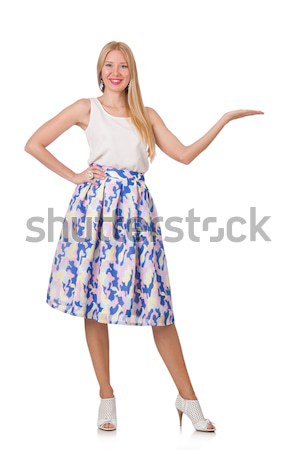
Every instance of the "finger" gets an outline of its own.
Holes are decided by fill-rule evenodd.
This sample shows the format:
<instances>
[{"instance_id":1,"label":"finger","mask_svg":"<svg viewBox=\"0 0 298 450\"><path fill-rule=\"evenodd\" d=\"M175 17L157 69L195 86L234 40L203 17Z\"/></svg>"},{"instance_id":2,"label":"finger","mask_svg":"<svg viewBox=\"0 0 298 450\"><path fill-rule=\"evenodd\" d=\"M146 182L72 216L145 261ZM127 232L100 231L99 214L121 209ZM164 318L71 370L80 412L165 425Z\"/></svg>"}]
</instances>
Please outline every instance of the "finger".
<instances>
[{"instance_id":1,"label":"finger","mask_svg":"<svg viewBox=\"0 0 298 450\"><path fill-rule=\"evenodd\" d=\"M98 175L95 170L91 170L89 169L84 172L84 176L88 179L88 181L92 180L94 178L101 178L101 175ZM90 171L93 175L90 179L89 177Z\"/></svg>"},{"instance_id":2,"label":"finger","mask_svg":"<svg viewBox=\"0 0 298 450\"><path fill-rule=\"evenodd\" d=\"M104 175L105 173L104 169L98 168L92 168L92 170L94 173L98 173L99 174Z\"/></svg>"},{"instance_id":3,"label":"finger","mask_svg":"<svg viewBox=\"0 0 298 450\"><path fill-rule=\"evenodd\" d=\"M105 173L104 168L98 166L94 164L95 165L91 165L91 168L96 170L97 171L101 171L99 172Z\"/></svg>"},{"instance_id":4,"label":"finger","mask_svg":"<svg viewBox=\"0 0 298 450\"><path fill-rule=\"evenodd\" d=\"M259 110L249 110L249 114L263 114L263 111Z\"/></svg>"},{"instance_id":5,"label":"finger","mask_svg":"<svg viewBox=\"0 0 298 450\"><path fill-rule=\"evenodd\" d=\"M256 114L265 114L259 111L253 111L247 114L250 114L248 115L254 116Z\"/></svg>"},{"instance_id":6,"label":"finger","mask_svg":"<svg viewBox=\"0 0 298 450\"><path fill-rule=\"evenodd\" d=\"M105 172L97 171L98 170L93 170L93 174L99 178L106 178L106 176Z\"/></svg>"},{"instance_id":7,"label":"finger","mask_svg":"<svg viewBox=\"0 0 298 450\"><path fill-rule=\"evenodd\" d=\"M104 170L105 169L101 169L96 167L92 167L91 170L94 172L98 172L105 173Z\"/></svg>"},{"instance_id":8,"label":"finger","mask_svg":"<svg viewBox=\"0 0 298 450\"><path fill-rule=\"evenodd\" d=\"M103 167L100 166L94 163L93 162L90 166L90 167L95 168L102 170L103 170Z\"/></svg>"}]
</instances>

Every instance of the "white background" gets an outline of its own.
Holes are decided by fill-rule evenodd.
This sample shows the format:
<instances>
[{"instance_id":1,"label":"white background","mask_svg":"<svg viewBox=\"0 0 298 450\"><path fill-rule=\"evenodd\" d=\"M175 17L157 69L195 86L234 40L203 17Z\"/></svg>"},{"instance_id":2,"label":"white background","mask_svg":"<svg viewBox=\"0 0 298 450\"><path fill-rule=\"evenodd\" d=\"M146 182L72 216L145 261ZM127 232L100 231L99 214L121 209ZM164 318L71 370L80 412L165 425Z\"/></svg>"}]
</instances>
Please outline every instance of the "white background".
<instances>
[{"instance_id":1,"label":"white background","mask_svg":"<svg viewBox=\"0 0 298 450\"><path fill-rule=\"evenodd\" d=\"M1 16L2 68L1 98L2 126L1 177L2 268L1 323L2 365L1 396L3 448L79 449L116 448L227 449L231 450L297 448L297 390L296 386L297 318L295 308L297 301L297 67L297 22L292 1L153 1L144 3L133 1L32 1L7 3ZM101 47L111 40L123 41L129 45L135 56L144 104L155 108L170 130L185 144L190 144L205 134L225 112L237 109L258 109L266 114L246 117L229 122L206 150L189 165L185 166L168 157L157 147L157 156L145 177L160 215L186 217L191 208L202 219L215 215L219 226L225 228L229 217L242 216L248 224L234 226L234 235L247 234L245 241L236 243L226 237L220 242L210 242L210 236L218 230L214 224L209 233L203 232L200 222L195 225L201 242L190 241L185 220L182 225L186 236L177 244L165 239L174 235L163 226L176 324L190 377L205 415L217 425L216 434L197 432L185 414L181 433L178 415L174 405L177 390L154 344L151 327L130 327L110 325L111 380L117 400L118 428L116 432L97 431L98 388L85 338L83 320L49 308L45 301L51 265L60 229L58 222L53 243L47 240L47 208L54 208L55 215L64 216L75 185L47 169L23 149L26 141L39 126L77 99L101 95L96 78L96 64ZM47 148L59 159L77 173L87 168L88 146L83 130L73 127ZM255 242L249 239L250 207L256 207L257 220L270 216L264 228L271 240L266 242L259 234ZM43 216L46 236L41 243L28 242L27 220L33 216Z\"/></svg>"}]
</instances>

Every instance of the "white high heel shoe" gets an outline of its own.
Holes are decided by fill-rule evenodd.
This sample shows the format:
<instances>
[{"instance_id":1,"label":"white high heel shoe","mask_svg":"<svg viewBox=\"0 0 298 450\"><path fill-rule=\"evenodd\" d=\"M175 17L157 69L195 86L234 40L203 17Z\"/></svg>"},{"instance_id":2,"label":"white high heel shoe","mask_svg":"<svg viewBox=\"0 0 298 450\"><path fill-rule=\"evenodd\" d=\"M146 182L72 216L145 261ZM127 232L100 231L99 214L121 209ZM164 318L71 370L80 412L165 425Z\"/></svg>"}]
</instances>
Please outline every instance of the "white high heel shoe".
<instances>
[{"instance_id":1,"label":"white high heel shoe","mask_svg":"<svg viewBox=\"0 0 298 450\"><path fill-rule=\"evenodd\" d=\"M193 424L196 430L201 431L215 431L216 429L214 425L210 420L205 418L202 412L200 404L198 400L189 400L183 399L178 393L175 403L176 408L178 412L180 421L180 428L182 425L182 418L183 412L189 417ZM213 428L208 428L208 424L212 424Z\"/></svg>"},{"instance_id":2,"label":"white high heel shoe","mask_svg":"<svg viewBox=\"0 0 298 450\"><path fill-rule=\"evenodd\" d=\"M114 397L108 398L101 398L101 399L98 411L97 427L102 430L109 431L116 430L117 425L116 410L116 404L115 395ZM113 427L105 427L104 424L106 424L109 423L113 425Z\"/></svg>"}]
</instances>

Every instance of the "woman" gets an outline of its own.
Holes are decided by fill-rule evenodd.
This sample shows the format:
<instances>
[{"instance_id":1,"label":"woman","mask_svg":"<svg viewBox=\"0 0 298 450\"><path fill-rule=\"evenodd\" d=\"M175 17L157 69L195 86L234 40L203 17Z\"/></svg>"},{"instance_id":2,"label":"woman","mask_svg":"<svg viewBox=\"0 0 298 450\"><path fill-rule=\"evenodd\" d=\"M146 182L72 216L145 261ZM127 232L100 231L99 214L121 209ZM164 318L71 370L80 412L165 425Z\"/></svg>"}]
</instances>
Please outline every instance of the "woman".
<instances>
[{"instance_id":1,"label":"woman","mask_svg":"<svg viewBox=\"0 0 298 450\"><path fill-rule=\"evenodd\" d=\"M185 147L167 127L154 109L143 105L138 79L136 64L131 50L125 43L113 41L102 47L97 66L98 83L103 94L99 97L80 99L66 108L39 128L26 143L25 150L54 172L75 184L76 188L70 201L52 265L46 301L50 306L63 312L84 318L86 338L99 387L100 402L96 426L103 430L115 430L117 425L115 394L110 382L108 324L151 325L156 345L177 387L178 393L175 403L181 423L183 411L190 419L197 431L216 431L213 423L204 417L188 374L175 325L169 277L160 226L156 223L157 211L152 197L145 183L144 175L155 156L155 143L170 157L183 164L189 164L209 145L224 126L231 120L253 114L264 114L260 111L244 110L228 112L198 141ZM45 147L73 125L77 125L84 130L90 147L89 167L80 173L75 173L55 158ZM136 219L137 227L131 232L131 221ZM112 216L115 212L117 219L116 226Z\"/></svg>"}]
</instances>

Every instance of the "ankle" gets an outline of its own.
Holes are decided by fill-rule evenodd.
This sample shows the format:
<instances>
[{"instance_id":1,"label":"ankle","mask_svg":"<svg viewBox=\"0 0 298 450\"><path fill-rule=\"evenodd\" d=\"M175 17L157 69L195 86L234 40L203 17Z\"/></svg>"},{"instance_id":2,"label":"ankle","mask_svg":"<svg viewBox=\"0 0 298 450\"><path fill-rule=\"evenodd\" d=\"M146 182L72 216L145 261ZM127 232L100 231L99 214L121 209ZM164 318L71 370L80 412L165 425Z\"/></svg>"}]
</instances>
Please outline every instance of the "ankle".
<instances>
[{"instance_id":1,"label":"ankle","mask_svg":"<svg viewBox=\"0 0 298 450\"><path fill-rule=\"evenodd\" d=\"M101 388L99 392L100 397L103 398L110 398L114 396L114 392L112 388Z\"/></svg>"},{"instance_id":2,"label":"ankle","mask_svg":"<svg viewBox=\"0 0 298 450\"><path fill-rule=\"evenodd\" d=\"M179 391L179 395L185 400L197 400L197 398L194 392L192 391L189 392L185 391Z\"/></svg>"}]
</instances>

